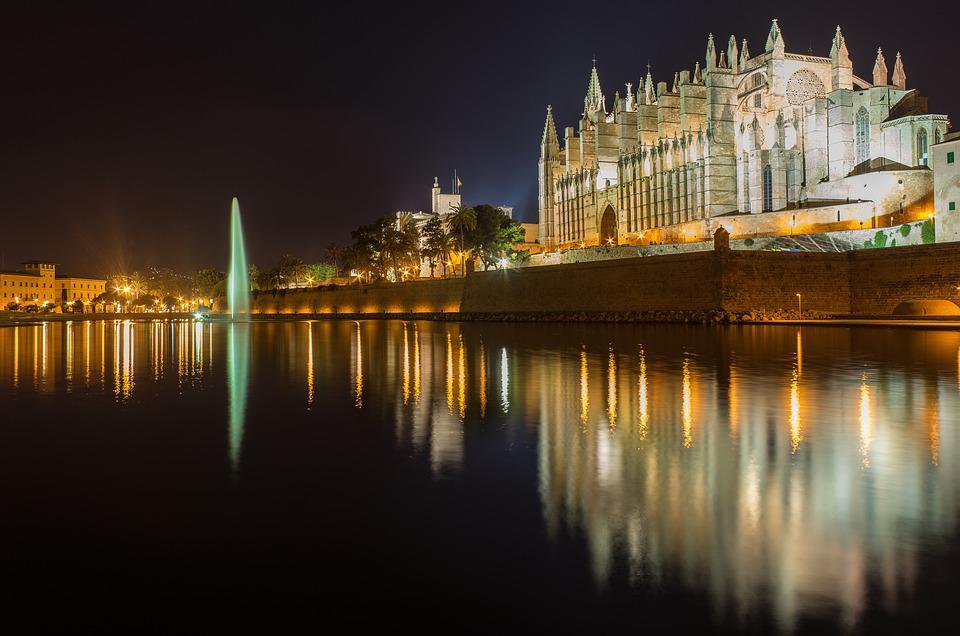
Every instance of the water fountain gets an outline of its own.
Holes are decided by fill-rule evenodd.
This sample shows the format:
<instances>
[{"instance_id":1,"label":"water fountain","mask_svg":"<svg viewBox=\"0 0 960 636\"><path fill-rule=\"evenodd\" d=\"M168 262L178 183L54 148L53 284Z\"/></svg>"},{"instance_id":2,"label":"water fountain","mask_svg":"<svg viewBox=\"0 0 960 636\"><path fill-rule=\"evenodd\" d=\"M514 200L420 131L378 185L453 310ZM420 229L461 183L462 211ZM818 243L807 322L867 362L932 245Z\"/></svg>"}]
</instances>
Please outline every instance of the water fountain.
<instances>
[{"instance_id":1,"label":"water fountain","mask_svg":"<svg viewBox=\"0 0 960 636\"><path fill-rule=\"evenodd\" d=\"M235 322L226 326L229 330L227 334L227 375L229 410L228 433L228 449L231 472L235 478L239 472L244 434L249 376L250 352L249 324Z\"/></svg>"},{"instance_id":2,"label":"water fountain","mask_svg":"<svg viewBox=\"0 0 960 636\"><path fill-rule=\"evenodd\" d=\"M248 320L250 311L249 294L249 275L244 244L238 199L234 196L231 207L230 260L227 283L227 308L231 321L227 338L227 367L229 402L229 421L228 440L230 467L235 478L238 474L244 433L249 372L249 325L241 323Z\"/></svg>"},{"instance_id":3,"label":"water fountain","mask_svg":"<svg viewBox=\"0 0 960 636\"><path fill-rule=\"evenodd\" d=\"M234 197L232 201L231 212L230 247L230 262L227 283L227 310L233 320L237 320L238 316L245 319L249 314L249 276L244 244L238 199Z\"/></svg>"}]
</instances>

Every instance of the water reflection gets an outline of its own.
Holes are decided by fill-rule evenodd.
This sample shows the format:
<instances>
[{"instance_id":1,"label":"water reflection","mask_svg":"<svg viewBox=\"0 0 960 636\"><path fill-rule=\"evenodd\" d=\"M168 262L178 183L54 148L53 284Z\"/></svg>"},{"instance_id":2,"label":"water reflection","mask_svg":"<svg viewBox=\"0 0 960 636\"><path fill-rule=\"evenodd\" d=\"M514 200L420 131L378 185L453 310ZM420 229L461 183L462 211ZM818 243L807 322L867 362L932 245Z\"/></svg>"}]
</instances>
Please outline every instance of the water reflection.
<instances>
[{"instance_id":1,"label":"water reflection","mask_svg":"<svg viewBox=\"0 0 960 636\"><path fill-rule=\"evenodd\" d=\"M188 397L226 384L229 468L237 476L244 458L263 448L257 427L274 428L278 423L247 418L249 395L268 382L279 405L287 396L302 415L304 394L316 423L333 411L369 433L385 430L402 461L422 465L425 480L487 480L497 442L511 462L530 462L535 485L516 483L539 497L538 521L559 547L571 538L584 542L594 583L599 587L624 584L646 588L684 587L709 598L718 615L750 617L767 610L787 629L806 613L839 617L850 627L874 603L893 613L911 595L931 546L954 539L960 503L960 333L777 328L573 327L370 321L209 325L184 321L76 321L0 328L0 389L6 393L96 391L119 413L169 387ZM219 440L225 422L214 422Z\"/></svg>"},{"instance_id":2,"label":"water reflection","mask_svg":"<svg viewBox=\"0 0 960 636\"><path fill-rule=\"evenodd\" d=\"M951 535L960 506L956 479L960 445L954 429L960 409L955 352L960 334L925 335L934 342L914 343L905 335L903 359L891 359L888 345L847 331L729 330L721 342L711 336L634 340L629 337L601 344L588 339L571 351L564 344L527 338L498 347L496 328L425 324L425 367L440 376L438 384L425 386L423 410L398 398L399 443L428 452L434 476L448 477L464 469L465 432L483 417L498 419L507 415L485 413L487 343L500 349L501 404L520 403L523 419L536 423L540 490L544 520L552 537L575 529L587 538L595 581L604 586L624 567L634 585L678 584L708 591L718 614L747 617L768 606L781 626L789 629L804 611L838 612L847 625L854 625L869 603L870 586L879 583L883 597L896 606L904 586L913 587L925 538ZM379 359L369 373L384 380L380 391L405 393L406 373L392 374ZM920 369L913 369L915 352L932 349L947 352L951 361L925 359ZM518 355L522 389L509 386L507 359ZM399 347L405 351L404 330L370 325L387 343L399 333ZM405 421L431 430L428 436L407 435ZM944 414L951 423L949 444L944 444ZM633 364L623 362L632 350Z\"/></svg>"},{"instance_id":3,"label":"water reflection","mask_svg":"<svg viewBox=\"0 0 960 636\"><path fill-rule=\"evenodd\" d=\"M230 465L234 476L239 472L244 434L249 376L250 342L250 323L229 323L227 345L227 381L229 405L229 427L228 432Z\"/></svg>"}]
</instances>

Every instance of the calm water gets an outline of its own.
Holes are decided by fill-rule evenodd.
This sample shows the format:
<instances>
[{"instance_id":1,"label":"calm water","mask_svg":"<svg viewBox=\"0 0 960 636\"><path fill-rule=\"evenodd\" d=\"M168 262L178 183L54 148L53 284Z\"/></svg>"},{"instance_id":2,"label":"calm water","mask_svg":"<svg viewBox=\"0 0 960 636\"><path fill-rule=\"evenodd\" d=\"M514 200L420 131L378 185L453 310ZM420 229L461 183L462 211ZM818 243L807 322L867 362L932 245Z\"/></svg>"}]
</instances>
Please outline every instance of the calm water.
<instances>
[{"instance_id":1,"label":"calm water","mask_svg":"<svg viewBox=\"0 0 960 636\"><path fill-rule=\"evenodd\" d=\"M960 504L960 333L841 328L524 325L322 321L239 324L116 321L0 327L0 526L5 618L128 632L306 624L319 628L347 619L357 627L382 621L457 632L515 623L552 627L555 632L655 627L762 631L930 629L953 618L960 568L957 527Z\"/></svg>"}]
</instances>

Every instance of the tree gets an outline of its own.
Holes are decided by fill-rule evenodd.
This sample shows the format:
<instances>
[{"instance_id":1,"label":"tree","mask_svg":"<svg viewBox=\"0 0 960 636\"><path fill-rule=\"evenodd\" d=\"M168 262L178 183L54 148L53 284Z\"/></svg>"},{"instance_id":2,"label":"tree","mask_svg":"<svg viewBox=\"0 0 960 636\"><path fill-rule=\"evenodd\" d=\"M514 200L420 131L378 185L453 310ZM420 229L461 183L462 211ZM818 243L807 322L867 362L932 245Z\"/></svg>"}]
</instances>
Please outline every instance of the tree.
<instances>
[{"instance_id":1,"label":"tree","mask_svg":"<svg viewBox=\"0 0 960 636\"><path fill-rule=\"evenodd\" d=\"M215 269L203 269L193 273L191 289L194 295L204 298L209 298L217 296L224 291L227 277L225 273Z\"/></svg>"},{"instance_id":2,"label":"tree","mask_svg":"<svg viewBox=\"0 0 960 636\"><path fill-rule=\"evenodd\" d=\"M462 269L462 273L465 277L465 261L467 249L466 236L468 232L472 232L477 226L477 218L476 213L473 208L458 205L452 206L447 221L454 232L459 235L459 249L461 257Z\"/></svg>"},{"instance_id":3,"label":"tree","mask_svg":"<svg viewBox=\"0 0 960 636\"><path fill-rule=\"evenodd\" d=\"M350 247L346 248L344 255L344 261L346 265L357 273L357 278L358 286L361 285L363 273L370 270L371 264L369 253L355 245Z\"/></svg>"},{"instance_id":4,"label":"tree","mask_svg":"<svg viewBox=\"0 0 960 636\"><path fill-rule=\"evenodd\" d=\"M385 278L390 265L392 261L391 252L396 247L397 239L394 219L390 217L381 217L371 224L361 226L350 233L353 240L352 251L352 258L357 262L361 262L367 270L373 270L379 278Z\"/></svg>"},{"instance_id":5,"label":"tree","mask_svg":"<svg viewBox=\"0 0 960 636\"><path fill-rule=\"evenodd\" d=\"M178 308L180 304L178 296L168 295L163 298L162 305L170 312L172 312Z\"/></svg>"},{"instance_id":6,"label":"tree","mask_svg":"<svg viewBox=\"0 0 960 636\"><path fill-rule=\"evenodd\" d=\"M306 275L306 266L301 259L291 254L284 254L279 260L272 273L275 289L289 288L293 284L297 283Z\"/></svg>"},{"instance_id":7,"label":"tree","mask_svg":"<svg viewBox=\"0 0 960 636\"><path fill-rule=\"evenodd\" d=\"M262 276L262 273L256 265L251 262L248 266L248 288L250 291L259 290Z\"/></svg>"},{"instance_id":8,"label":"tree","mask_svg":"<svg viewBox=\"0 0 960 636\"><path fill-rule=\"evenodd\" d=\"M466 234L467 244L481 260L486 271L492 266L497 268L501 267L501 260L510 253L512 246L523 242L524 231L521 225L508 216L502 209L485 204L475 206L476 223L474 229Z\"/></svg>"},{"instance_id":9,"label":"tree","mask_svg":"<svg viewBox=\"0 0 960 636\"><path fill-rule=\"evenodd\" d=\"M450 237L446 230L445 225L439 216L436 216L427 221L423 228L422 236L423 242L423 254L428 260L430 268L430 276L434 277L434 269L437 262L443 263L444 276L446 273L446 262L450 248Z\"/></svg>"},{"instance_id":10,"label":"tree","mask_svg":"<svg viewBox=\"0 0 960 636\"><path fill-rule=\"evenodd\" d=\"M409 270L418 271L420 262L420 235L413 218L412 214L404 212L398 215L396 233L394 237L393 254L394 267L396 276L398 266L401 271Z\"/></svg>"},{"instance_id":11,"label":"tree","mask_svg":"<svg viewBox=\"0 0 960 636\"><path fill-rule=\"evenodd\" d=\"M332 265L327 263L314 263L314 264L305 265L306 275L311 282L319 283L333 277L337 274L336 268Z\"/></svg>"},{"instance_id":12,"label":"tree","mask_svg":"<svg viewBox=\"0 0 960 636\"><path fill-rule=\"evenodd\" d=\"M346 248L334 242L332 242L326 247L324 255L325 257L335 269L336 275L339 276L343 274L342 270L344 265L344 261Z\"/></svg>"}]
</instances>

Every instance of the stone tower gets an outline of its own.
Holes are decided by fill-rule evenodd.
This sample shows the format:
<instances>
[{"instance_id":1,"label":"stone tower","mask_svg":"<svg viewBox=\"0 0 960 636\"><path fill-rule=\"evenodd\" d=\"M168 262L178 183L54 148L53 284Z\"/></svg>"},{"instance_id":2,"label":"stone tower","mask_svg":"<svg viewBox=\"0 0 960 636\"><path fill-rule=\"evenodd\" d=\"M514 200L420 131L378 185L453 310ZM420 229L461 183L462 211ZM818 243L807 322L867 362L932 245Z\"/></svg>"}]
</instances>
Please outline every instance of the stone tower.
<instances>
[{"instance_id":1,"label":"stone tower","mask_svg":"<svg viewBox=\"0 0 960 636\"><path fill-rule=\"evenodd\" d=\"M562 164L558 137L551 106L547 105L546 119L541 141L541 152L538 179L539 185L538 194L540 213L540 233L541 241L546 244L555 236L554 181L562 171Z\"/></svg>"}]
</instances>

